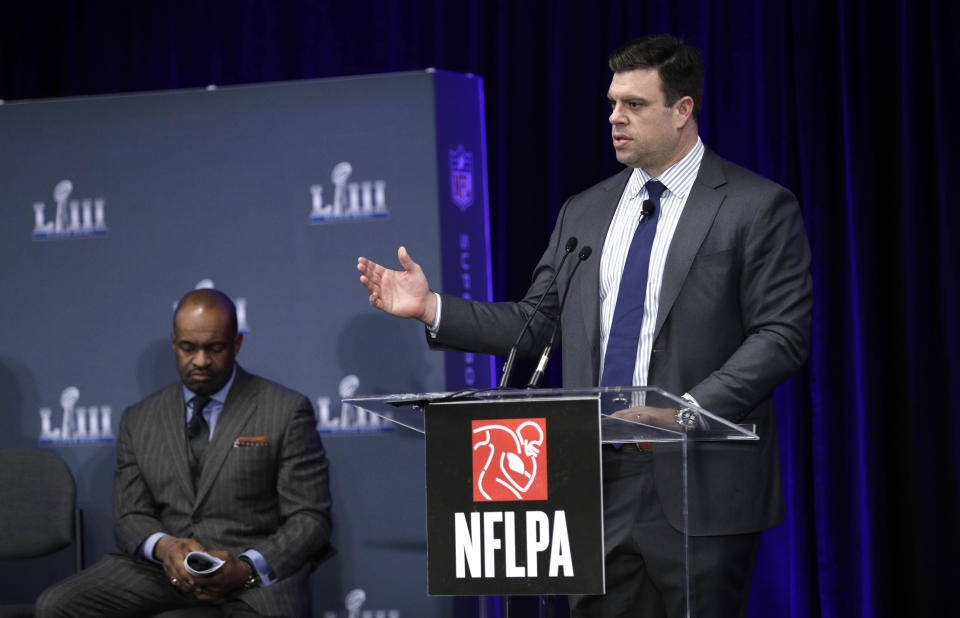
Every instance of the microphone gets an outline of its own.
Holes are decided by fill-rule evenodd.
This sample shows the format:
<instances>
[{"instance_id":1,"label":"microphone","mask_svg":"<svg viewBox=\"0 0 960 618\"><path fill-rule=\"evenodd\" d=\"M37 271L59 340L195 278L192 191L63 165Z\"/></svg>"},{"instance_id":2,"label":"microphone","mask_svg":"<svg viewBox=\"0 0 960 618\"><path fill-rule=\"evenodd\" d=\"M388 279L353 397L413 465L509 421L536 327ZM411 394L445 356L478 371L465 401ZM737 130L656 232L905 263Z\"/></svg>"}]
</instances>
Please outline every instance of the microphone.
<instances>
[{"instance_id":1,"label":"microphone","mask_svg":"<svg viewBox=\"0 0 960 618\"><path fill-rule=\"evenodd\" d=\"M578 255L578 261L574 266L568 279L568 285L561 300L559 311L554 323L549 340L541 355L539 362L527 385L527 388L536 388L540 385L546 369L560 322L560 318L570 289L569 285L573 278L575 273L581 264L589 258L592 252L592 248L588 246L581 249Z\"/></svg>"},{"instance_id":2,"label":"microphone","mask_svg":"<svg viewBox=\"0 0 960 618\"><path fill-rule=\"evenodd\" d=\"M577 238L570 236L567 241L564 250L564 254L552 278L525 322L516 340L510 349L506 360L504 364L501 379L498 388L506 388L515 362L517 352L521 339L531 324L533 319L538 312L546 296L553 286L562 268L565 261L574 250L578 243Z\"/></svg>"},{"instance_id":3,"label":"microphone","mask_svg":"<svg viewBox=\"0 0 960 618\"><path fill-rule=\"evenodd\" d=\"M643 217L650 217L655 213L656 207L655 203L652 200L648 199L642 203L641 213Z\"/></svg>"}]
</instances>

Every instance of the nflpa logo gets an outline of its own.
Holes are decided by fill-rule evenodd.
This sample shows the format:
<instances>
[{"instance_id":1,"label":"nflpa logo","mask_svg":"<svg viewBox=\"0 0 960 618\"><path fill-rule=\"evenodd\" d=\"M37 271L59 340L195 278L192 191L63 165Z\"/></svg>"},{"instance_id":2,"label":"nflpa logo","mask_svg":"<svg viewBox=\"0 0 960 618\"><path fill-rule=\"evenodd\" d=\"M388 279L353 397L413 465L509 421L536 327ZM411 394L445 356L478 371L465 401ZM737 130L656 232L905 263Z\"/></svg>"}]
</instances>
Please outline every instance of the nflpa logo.
<instances>
[{"instance_id":1,"label":"nflpa logo","mask_svg":"<svg viewBox=\"0 0 960 618\"><path fill-rule=\"evenodd\" d=\"M473 495L474 502L548 500L546 436L546 418L472 420L473 446Z\"/></svg>"}]
</instances>

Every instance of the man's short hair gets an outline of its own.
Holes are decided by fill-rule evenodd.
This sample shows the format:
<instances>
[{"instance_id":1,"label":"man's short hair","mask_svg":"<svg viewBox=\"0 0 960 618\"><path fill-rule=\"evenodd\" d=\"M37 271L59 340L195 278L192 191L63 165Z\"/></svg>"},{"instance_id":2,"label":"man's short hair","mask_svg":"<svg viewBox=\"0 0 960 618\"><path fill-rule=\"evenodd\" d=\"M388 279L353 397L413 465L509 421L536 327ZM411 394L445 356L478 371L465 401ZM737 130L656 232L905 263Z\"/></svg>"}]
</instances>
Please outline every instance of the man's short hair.
<instances>
[{"instance_id":1,"label":"man's short hair","mask_svg":"<svg viewBox=\"0 0 960 618\"><path fill-rule=\"evenodd\" d=\"M657 69L661 82L666 105L672 105L683 96L690 96L694 101L693 118L698 121L702 102L704 83L704 67L702 59L697 49L685 44L681 39L668 35L652 35L633 40L625 44L610 54L608 63L611 70L618 73L641 69Z\"/></svg>"}]
</instances>

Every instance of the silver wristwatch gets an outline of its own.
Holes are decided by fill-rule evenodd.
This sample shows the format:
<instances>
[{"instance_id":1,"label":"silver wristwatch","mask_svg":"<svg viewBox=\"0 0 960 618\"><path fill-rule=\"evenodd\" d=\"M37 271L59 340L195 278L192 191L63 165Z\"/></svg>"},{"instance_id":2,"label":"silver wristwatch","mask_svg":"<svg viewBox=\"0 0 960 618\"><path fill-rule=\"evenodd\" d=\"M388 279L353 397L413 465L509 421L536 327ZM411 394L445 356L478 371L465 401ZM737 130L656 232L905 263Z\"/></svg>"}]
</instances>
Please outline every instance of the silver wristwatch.
<instances>
[{"instance_id":1,"label":"silver wristwatch","mask_svg":"<svg viewBox=\"0 0 960 618\"><path fill-rule=\"evenodd\" d=\"M678 409L675 414L675 419L678 425L684 430L692 429L697 426L698 422L697 412L688 407L683 407L685 408Z\"/></svg>"}]
</instances>

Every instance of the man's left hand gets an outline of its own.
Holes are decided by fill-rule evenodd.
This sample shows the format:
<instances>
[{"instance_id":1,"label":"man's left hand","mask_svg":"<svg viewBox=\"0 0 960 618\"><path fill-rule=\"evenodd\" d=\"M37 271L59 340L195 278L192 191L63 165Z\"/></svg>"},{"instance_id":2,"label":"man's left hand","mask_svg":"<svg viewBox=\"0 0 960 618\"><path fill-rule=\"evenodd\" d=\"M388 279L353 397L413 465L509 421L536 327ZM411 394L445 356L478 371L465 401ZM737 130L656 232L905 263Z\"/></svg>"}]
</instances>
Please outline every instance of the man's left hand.
<instances>
[{"instance_id":1,"label":"man's left hand","mask_svg":"<svg viewBox=\"0 0 960 618\"><path fill-rule=\"evenodd\" d=\"M225 561L224 565L211 576L195 578L194 594L198 600L207 601L220 599L242 588L247 580L249 575L248 566L227 551L221 550L214 550L207 553Z\"/></svg>"},{"instance_id":2,"label":"man's left hand","mask_svg":"<svg viewBox=\"0 0 960 618\"><path fill-rule=\"evenodd\" d=\"M677 410L673 408L662 408L646 406L637 406L618 411L611 415L611 416L630 421L677 431L680 428L676 420L676 414Z\"/></svg>"}]
</instances>

